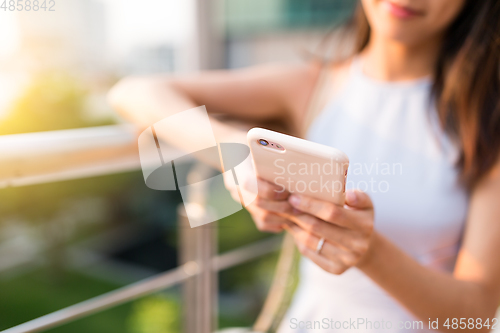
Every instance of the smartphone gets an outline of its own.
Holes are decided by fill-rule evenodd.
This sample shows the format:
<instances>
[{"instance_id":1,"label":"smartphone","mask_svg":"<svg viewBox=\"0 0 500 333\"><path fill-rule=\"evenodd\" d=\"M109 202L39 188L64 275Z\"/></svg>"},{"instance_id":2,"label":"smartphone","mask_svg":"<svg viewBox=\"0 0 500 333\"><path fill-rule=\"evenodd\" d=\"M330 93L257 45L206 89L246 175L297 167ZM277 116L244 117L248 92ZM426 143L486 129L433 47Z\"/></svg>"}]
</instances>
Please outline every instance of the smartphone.
<instances>
[{"instance_id":1,"label":"smartphone","mask_svg":"<svg viewBox=\"0 0 500 333\"><path fill-rule=\"evenodd\" d=\"M302 194L343 206L345 201L345 187L349 161L347 155L338 149L277 132L260 128L253 128L246 134L257 176L278 186L280 191L285 191Z\"/></svg>"}]
</instances>

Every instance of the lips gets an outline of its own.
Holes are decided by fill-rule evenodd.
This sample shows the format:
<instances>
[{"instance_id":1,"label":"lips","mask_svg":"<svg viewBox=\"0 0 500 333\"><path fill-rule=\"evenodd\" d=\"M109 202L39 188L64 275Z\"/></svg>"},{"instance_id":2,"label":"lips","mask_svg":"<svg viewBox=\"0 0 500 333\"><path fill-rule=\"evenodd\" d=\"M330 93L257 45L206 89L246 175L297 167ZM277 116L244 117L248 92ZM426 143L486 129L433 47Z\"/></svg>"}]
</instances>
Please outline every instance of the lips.
<instances>
[{"instance_id":1,"label":"lips","mask_svg":"<svg viewBox=\"0 0 500 333\"><path fill-rule=\"evenodd\" d=\"M403 19L408 19L420 16L424 15L423 14L422 12L411 8L400 5L388 0L384 0L382 4L392 15L398 18Z\"/></svg>"}]
</instances>

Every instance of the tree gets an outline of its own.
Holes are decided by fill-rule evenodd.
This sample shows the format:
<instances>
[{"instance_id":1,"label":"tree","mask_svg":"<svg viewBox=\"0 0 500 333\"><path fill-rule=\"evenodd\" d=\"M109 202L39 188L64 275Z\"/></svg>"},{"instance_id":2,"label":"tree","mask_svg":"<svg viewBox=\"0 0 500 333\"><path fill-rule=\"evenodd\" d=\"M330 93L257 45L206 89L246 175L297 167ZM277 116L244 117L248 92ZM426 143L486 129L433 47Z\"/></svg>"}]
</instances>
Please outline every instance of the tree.
<instances>
[{"instance_id":1,"label":"tree","mask_svg":"<svg viewBox=\"0 0 500 333\"><path fill-rule=\"evenodd\" d=\"M48 72L46 73L37 75L21 97L15 102L13 107L5 118L0 121L0 135L67 129L105 125L113 124L113 119L107 119L103 121L96 121L87 116L86 111L86 102L89 94L75 78L65 73L57 72Z\"/></svg>"}]
</instances>

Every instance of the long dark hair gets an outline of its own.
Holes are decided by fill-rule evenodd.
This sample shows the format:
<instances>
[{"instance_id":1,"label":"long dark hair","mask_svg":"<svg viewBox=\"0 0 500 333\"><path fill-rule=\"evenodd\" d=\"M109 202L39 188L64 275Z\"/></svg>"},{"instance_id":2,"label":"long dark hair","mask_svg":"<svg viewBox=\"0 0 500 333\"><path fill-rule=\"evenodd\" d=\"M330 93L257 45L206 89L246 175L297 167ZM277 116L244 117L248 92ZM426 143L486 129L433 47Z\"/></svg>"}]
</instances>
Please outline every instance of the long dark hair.
<instances>
[{"instance_id":1,"label":"long dark hair","mask_svg":"<svg viewBox=\"0 0 500 333\"><path fill-rule=\"evenodd\" d=\"M500 0L466 0L464 7L453 23L448 28L445 34L434 71L434 82L432 92L442 126L446 132L460 147L460 156L457 165L462 183L470 190L494 167L500 156ZM355 52L359 53L367 46L370 36L370 27L362 7L359 3L352 21L355 31Z\"/></svg>"}]
</instances>

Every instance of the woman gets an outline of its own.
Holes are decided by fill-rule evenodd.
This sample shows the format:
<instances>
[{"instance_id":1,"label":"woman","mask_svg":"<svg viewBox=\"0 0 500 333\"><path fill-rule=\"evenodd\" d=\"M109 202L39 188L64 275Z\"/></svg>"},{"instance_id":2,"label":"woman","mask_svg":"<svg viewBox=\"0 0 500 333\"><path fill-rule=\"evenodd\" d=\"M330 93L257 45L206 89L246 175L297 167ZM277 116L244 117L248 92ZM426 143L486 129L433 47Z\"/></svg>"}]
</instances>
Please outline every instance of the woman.
<instances>
[{"instance_id":1,"label":"woman","mask_svg":"<svg viewBox=\"0 0 500 333\"><path fill-rule=\"evenodd\" d=\"M300 283L292 305L280 328L282 332L318 330L349 331L418 331L438 329L490 330L497 321L493 319L500 300L500 206L497 202L500 195L500 1L489 0L362 0L356 19L357 42L355 55L345 61L328 65L327 74L333 84L321 87L327 96L322 111L306 130L308 139L336 147L346 152L350 159L349 186L361 189L348 191L344 208L296 194L277 192L274 184L259 180L259 197L249 208L259 230L271 232L286 230L292 234L303 257ZM207 109L254 121L278 120L298 132L308 120L307 107L321 70L317 62L292 66L263 66L241 70L209 72L189 77L129 78L120 83L111 91L110 102L136 123L147 126L171 113L205 104ZM244 140L244 133L214 121L217 140Z\"/></svg>"}]
</instances>

